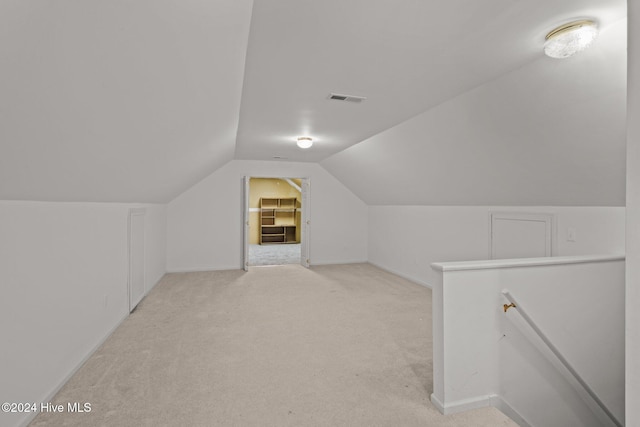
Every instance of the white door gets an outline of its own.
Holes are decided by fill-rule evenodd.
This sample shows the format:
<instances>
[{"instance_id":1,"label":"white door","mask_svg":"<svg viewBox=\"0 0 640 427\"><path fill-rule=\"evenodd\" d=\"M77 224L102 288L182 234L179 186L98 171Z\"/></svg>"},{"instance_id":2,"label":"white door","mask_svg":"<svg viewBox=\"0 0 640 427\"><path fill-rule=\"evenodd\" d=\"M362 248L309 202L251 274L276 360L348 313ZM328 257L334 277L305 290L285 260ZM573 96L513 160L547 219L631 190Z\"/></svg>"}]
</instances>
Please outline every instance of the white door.
<instances>
[{"instance_id":1,"label":"white door","mask_svg":"<svg viewBox=\"0 0 640 427\"><path fill-rule=\"evenodd\" d=\"M129 248L129 278L128 282L129 292L129 309L131 313L145 294L145 270L144 229L145 209L131 209L129 212L128 240Z\"/></svg>"},{"instance_id":2,"label":"white door","mask_svg":"<svg viewBox=\"0 0 640 427\"><path fill-rule=\"evenodd\" d=\"M552 255L553 214L502 213L490 213L490 259L497 259L548 257Z\"/></svg>"},{"instance_id":3,"label":"white door","mask_svg":"<svg viewBox=\"0 0 640 427\"><path fill-rule=\"evenodd\" d=\"M250 214L249 203L250 181L251 177L245 176L243 180L243 247L243 269L248 272L249 266L249 216Z\"/></svg>"},{"instance_id":4,"label":"white door","mask_svg":"<svg viewBox=\"0 0 640 427\"><path fill-rule=\"evenodd\" d=\"M310 182L309 178L303 178L301 184L301 196L302 200L301 202L302 208L301 231L301 264L306 267L310 267L310 252L309 247L310 225Z\"/></svg>"}]
</instances>

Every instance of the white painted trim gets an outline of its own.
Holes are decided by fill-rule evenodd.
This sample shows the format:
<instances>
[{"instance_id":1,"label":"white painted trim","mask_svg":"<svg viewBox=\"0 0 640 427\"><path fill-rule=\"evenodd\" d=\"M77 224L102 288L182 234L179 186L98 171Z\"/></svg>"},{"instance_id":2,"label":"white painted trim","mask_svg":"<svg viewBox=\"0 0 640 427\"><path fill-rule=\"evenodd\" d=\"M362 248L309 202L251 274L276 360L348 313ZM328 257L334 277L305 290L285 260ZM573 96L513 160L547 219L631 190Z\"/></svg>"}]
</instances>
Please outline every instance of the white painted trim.
<instances>
[{"instance_id":1,"label":"white painted trim","mask_svg":"<svg viewBox=\"0 0 640 427\"><path fill-rule=\"evenodd\" d=\"M625 261L625 255L615 254L610 255L565 256L559 257L524 258L516 259L494 260L463 261L459 262L444 262L431 264L432 269L444 272L468 270L494 269L505 268L526 267L556 265L564 265L586 263L617 261Z\"/></svg>"},{"instance_id":2,"label":"white painted trim","mask_svg":"<svg viewBox=\"0 0 640 427\"><path fill-rule=\"evenodd\" d=\"M504 219L518 221L529 221L544 222L547 224L546 237L546 243L548 250L547 256L553 256L557 251L557 240L556 215L551 213L523 212L491 211L489 211L489 259L494 259L493 242L493 237L494 219Z\"/></svg>"},{"instance_id":3,"label":"white painted trim","mask_svg":"<svg viewBox=\"0 0 640 427\"><path fill-rule=\"evenodd\" d=\"M246 174L244 176L245 183L243 187L245 194L244 198L245 202L244 206L248 213L255 212L260 212L260 208L248 208L249 194L248 180L253 179L279 179L284 181L298 190L301 194L301 229L300 233L301 239L301 260L300 264L307 268L312 264L306 260L310 260L310 214L310 177L293 177L273 176L253 176ZM248 247L249 243L248 226L244 226L249 220L248 214L244 215L243 230L245 230L243 237L244 253L241 268L247 271L250 266L248 264ZM299 188L292 180L291 178L300 179L303 186ZM207 268L206 271L213 271L219 269L213 269ZM188 272L194 270L184 270ZM173 271L177 273L183 271Z\"/></svg>"},{"instance_id":4,"label":"white painted trim","mask_svg":"<svg viewBox=\"0 0 640 427\"><path fill-rule=\"evenodd\" d=\"M505 289L502 293L505 298L517 308L513 311L519 314L521 318L525 321L529 328L534 331L536 335L546 346L545 348L536 344L541 354L543 354L548 358L556 358L549 361L556 366L555 360L560 361L560 366L556 367L564 378L573 386L576 391L594 413L598 415L604 425L610 425L620 427L624 426L611 411L606 404L582 377L570 362L539 327L533 319L528 314L521 302L516 301L509 291ZM550 351L553 356L548 356L546 350Z\"/></svg>"},{"instance_id":5,"label":"white painted trim","mask_svg":"<svg viewBox=\"0 0 640 427\"><path fill-rule=\"evenodd\" d=\"M301 260L300 264L307 268L311 267L311 249L310 242L311 216L310 193L310 177L303 177L301 180L301 226L300 234L301 238Z\"/></svg>"},{"instance_id":6,"label":"white painted trim","mask_svg":"<svg viewBox=\"0 0 640 427\"><path fill-rule=\"evenodd\" d=\"M237 270L243 270L242 265L226 266L213 266L209 265L207 266L187 268L169 269L168 268L167 273L179 273L200 272L216 271Z\"/></svg>"},{"instance_id":7,"label":"white painted trim","mask_svg":"<svg viewBox=\"0 0 640 427\"><path fill-rule=\"evenodd\" d=\"M432 393L431 396L431 402L436 408L440 413L444 414L445 410L444 404L435 396L435 393Z\"/></svg>"},{"instance_id":8,"label":"white painted trim","mask_svg":"<svg viewBox=\"0 0 640 427\"><path fill-rule=\"evenodd\" d=\"M299 192L302 193L302 190L300 186L299 186L289 178L284 178L282 179L288 183L288 184Z\"/></svg>"},{"instance_id":9,"label":"white painted trim","mask_svg":"<svg viewBox=\"0 0 640 427\"><path fill-rule=\"evenodd\" d=\"M101 338L97 344L92 347L89 351L65 377L42 399L38 402L51 402L55 396L62 388L73 376L88 360L105 342L115 331L129 315L128 309L118 322ZM18 427L25 427L29 425L38 414L40 412L31 412L28 417L18 424Z\"/></svg>"},{"instance_id":10,"label":"white painted trim","mask_svg":"<svg viewBox=\"0 0 640 427\"><path fill-rule=\"evenodd\" d=\"M500 397L496 395L491 395L481 396L473 398L461 400L449 403L445 405L436 397L434 393L431 396L431 401L436 408L444 415L449 415L467 411L469 410L493 406L494 401Z\"/></svg>"},{"instance_id":11,"label":"white painted trim","mask_svg":"<svg viewBox=\"0 0 640 427\"><path fill-rule=\"evenodd\" d=\"M449 415L475 409L486 407L494 407L503 413L522 427L532 427L530 423L503 398L496 394L458 401L445 406L433 393L431 399L432 404L444 415Z\"/></svg>"},{"instance_id":12,"label":"white painted trim","mask_svg":"<svg viewBox=\"0 0 640 427\"><path fill-rule=\"evenodd\" d=\"M54 387L52 391L47 394L45 398L41 399L40 402L51 402L55 396L73 376L88 360L106 341L119 327L129 316L130 313L126 312L124 314L106 334L101 338L97 344L92 347L89 351L67 375ZM37 412L30 414L27 418L18 424L18 427L27 427L39 413ZM162 279L166 273L163 273L162 275L154 284L150 289L153 289Z\"/></svg>"},{"instance_id":13,"label":"white painted trim","mask_svg":"<svg viewBox=\"0 0 640 427\"><path fill-rule=\"evenodd\" d=\"M248 271L249 265L249 257L250 237L249 233L250 227L250 214L252 211L250 207L250 185L251 177L247 176L243 177L242 193L243 197L242 212L243 223L242 224L242 268L244 271ZM260 212L260 209L254 208L259 212Z\"/></svg>"},{"instance_id":14,"label":"white painted trim","mask_svg":"<svg viewBox=\"0 0 640 427\"><path fill-rule=\"evenodd\" d=\"M128 251L128 283L127 287L128 297L129 312L132 312L135 308L142 300L147 293L146 284L146 237L146 208L130 208L128 215L127 249ZM131 294L132 290L132 276L133 254L131 250L132 242L132 222L134 216L141 216L143 221L142 226L142 280L143 290L142 295L132 308Z\"/></svg>"},{"instance_id":15,"label":"white painted trim","mask_svg":"<svg viewBox=\"0 0 640 427\"><path fill-rule=\"evenodd\" d=\"M418 278L413 276L407 275L398 271L391 269L374 262L368 261L368 263L387 272L395 275L412 282L430 289L433 289L432 285Z\"/></svg>"},{"instance_id":16,"label":"white painted trim","mask_svg":"<svg viewBox=\"0 0 640 427\"><path fill-rule=\"evenodd\" d=\"M147 290L146 288L145 291L146 291L145 296L163 279L166 274L166 272L164 272L158 276L153 282L152 280L153 285Z\"/></svg>"},{"instance_id":17,"label":"white painted trim","mask_svg":"<svg viewBox=\"0 0 640 427\"><path fill-rule=\"evenodd\" d=\"M174 269L170 268L167 270L167 274L174 273L205 272L210 271L240 270L242 270L241 265L240 267L236 265L237 266L207 266L191 268L182 268ZM366 260L339 260L337 261L324 261L310 264L312 266L335 265L358 264L363 264L369 262Z\"/></svg>"},{"instance_id":18,"label":"white painted trim","mask_svg":"<svg viewBox=\"0 0 640 427\"><path fill-rule=\"evenodd\" d=\"M311 263L311 266L335 265L357 264L362 264L367 263L367 260L340 260L336 261L327 261L315 262Z\"/></svg>"},{"instance_id":19,"label":"white painted trim","mask_svg":"<svg viewBox=\"0 0 640 427\"><path fill-rule=\"evenodd\" d=\"M532 427L532 425L502 397L496 395L492 405L502 412L507 416L514 421L521 427Z\"/></svg>"}]
</instances>

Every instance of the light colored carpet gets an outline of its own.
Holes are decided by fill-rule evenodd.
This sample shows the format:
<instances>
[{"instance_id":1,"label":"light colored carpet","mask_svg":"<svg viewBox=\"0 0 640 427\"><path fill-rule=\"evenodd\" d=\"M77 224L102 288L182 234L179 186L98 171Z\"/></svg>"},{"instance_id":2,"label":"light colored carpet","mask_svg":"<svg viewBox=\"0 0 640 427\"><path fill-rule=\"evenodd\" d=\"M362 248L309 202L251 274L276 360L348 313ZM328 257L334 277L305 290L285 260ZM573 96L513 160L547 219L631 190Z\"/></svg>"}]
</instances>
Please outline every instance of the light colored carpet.
<instances>
[{"instance_id":1,"label":"light colored carpet","mask_svg":"<svg viewBox=\"0 0 640 427\"><path fill-rule=\"evenodd\" d=\"M271 244L269 245L250 245L249 250L249 265L252 266L276 265L297 264L301 264L301 244Z\"/></svg>"},{"instance_id":2,"label":"light colored carpet","mask_svg":"<svg viewBox=\"0 0 640 427\"><path fill-rule=\"evenodd\" d=\"M135 311L57 394L53 403L91 402L93 411L83 414L39 414L32 426L471 426L515 426L513 422L492 407L450 416L442 416L428 400L432 389L431 344L431 291L366 264L306 268L296 265L253 269L249 272L233 271L167 274Z\"/></svg>"}]
</instances>

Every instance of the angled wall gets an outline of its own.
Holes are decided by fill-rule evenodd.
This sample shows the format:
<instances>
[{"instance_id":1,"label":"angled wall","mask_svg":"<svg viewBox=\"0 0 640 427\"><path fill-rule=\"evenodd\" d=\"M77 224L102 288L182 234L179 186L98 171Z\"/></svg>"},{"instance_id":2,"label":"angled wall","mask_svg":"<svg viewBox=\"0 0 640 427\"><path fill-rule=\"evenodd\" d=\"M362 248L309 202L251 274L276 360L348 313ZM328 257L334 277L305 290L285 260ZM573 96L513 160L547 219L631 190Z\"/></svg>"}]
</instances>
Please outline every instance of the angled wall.
<instances>
[{"instance_id":1,"label":"angled wall","mask_svg":"<svg viewBox=\"0 0 640 427\"><path fill-rule=\"evenodd\" d=\"M0 282L3 288L0 303L0 324L4 325L2 350L0 354L0 398L1 402L48 402L57 390L128 314L128 213L130 207L145 207L145 286L148 291L164 274L166 235L166 207L162 205L137 205L89 203L16 202L0 201ZM30 414L0 414L0 426L24 425Z\"/></svg>"},{"instance_id":2,"label":"angled wall","mask_svg":"<svg viewBox=\"0 0 640 427\"><path fill-rule=\"evenodd\" d=\"M556 426L595 427L614 426L605 410L624 426L624 312L618 309L624 302L624 256L578 256L516 260L502 260L441 263L434 266L439 276L433 289L434 309L434 390L432 401L445 414L490 405L498 407L524 427ZM607 408L602 408L579 383L558 355L562 357ZM515 307L505 311L502 304L514 302ZM508 290L509 299L501 293Z\"/></svg>"},{"instance_id":3,"label":"angled wall","mask_svg":"<svg viewBox=\"0 0 640 427\"><path fill-rule=\"evenodd\" d=\"M626 21L619 21L603 30L597 42L591 49L562 62L542 56L536 61L463 94L324 160L321 164L369 205L376 205L583 206L625 206L625 177Z\"/></svg>"},{"instance_id":4,"label":"angled wall","mask_svg":"<svg viewBox=\"0 0 640 427\"><path fill-rule=\"evenodd\" d=\"M311 264L363 262L367 260L367 205L317 164L305 163L233 160L179 196L168 204L167 271L188 271L238 269L242 267L242 180L244 176L271 177L310 178L310 254Z\"/></svg>"},{"instance_id":5,"label":"angled wall","mask_svg":"<svg viewBox=\"0 0 640 427\"><path fill-rule=\"evenodd\" d=\"M508 212L549 213L555 215L556 229L552 237L553 255L562 256L604 254L623 254L625 242L625 210L621 207L541 207L478 206L369 206L369 241L368 258L371 263L421 284L431 287L437 275L429 266L435 262L482 260L489 258L489 212ZM577 232L574 241L568 241L568 228L573 228Z\"/></svg>"},{"instance_id":6,"label":"angled wall","mask_svg":"<svg viewBox=\"0 0 640 427\"><path fill-rule=\"evenodd\" d=\"M0 141L0 200L22 200L165 203L233 158L253 2L249 0L185 1L178 2L149 0L130 1L114 0L109 2L68 0L54 4L45 2L0 2L0 18L3 77L0 81Z\"/></svg>"}]
</instances>

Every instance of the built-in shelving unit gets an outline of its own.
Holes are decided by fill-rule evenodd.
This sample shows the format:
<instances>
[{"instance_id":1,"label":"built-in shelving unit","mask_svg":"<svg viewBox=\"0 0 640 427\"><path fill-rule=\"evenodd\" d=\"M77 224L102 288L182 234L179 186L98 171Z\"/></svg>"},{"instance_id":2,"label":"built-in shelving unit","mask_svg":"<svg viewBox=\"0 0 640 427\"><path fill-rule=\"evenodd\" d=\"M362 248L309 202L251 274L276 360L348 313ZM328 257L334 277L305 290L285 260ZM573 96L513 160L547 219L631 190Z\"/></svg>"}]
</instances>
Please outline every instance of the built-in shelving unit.
<instances>
[{"instance_id":1,"label":"built-in shelving unit","mask_svg":"<svg viewBox=\"0 0 640 427\"><path fill-rule=\"evenodd\" d=\"M297 198L260 198L260 244L274 244L297 243L296 234Z\"/></svg>"}]
</instances>

